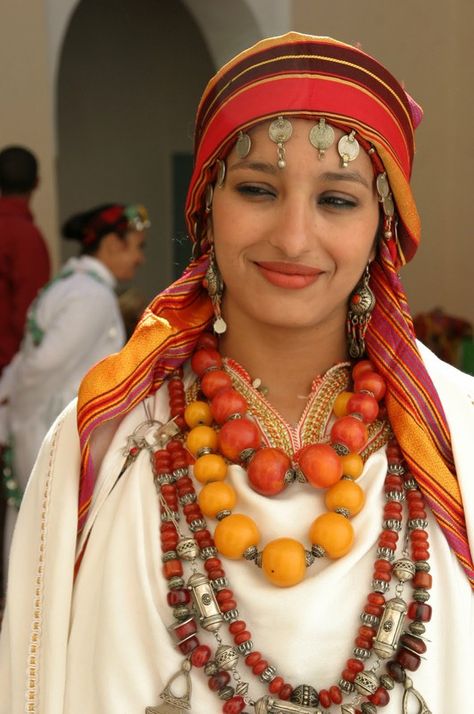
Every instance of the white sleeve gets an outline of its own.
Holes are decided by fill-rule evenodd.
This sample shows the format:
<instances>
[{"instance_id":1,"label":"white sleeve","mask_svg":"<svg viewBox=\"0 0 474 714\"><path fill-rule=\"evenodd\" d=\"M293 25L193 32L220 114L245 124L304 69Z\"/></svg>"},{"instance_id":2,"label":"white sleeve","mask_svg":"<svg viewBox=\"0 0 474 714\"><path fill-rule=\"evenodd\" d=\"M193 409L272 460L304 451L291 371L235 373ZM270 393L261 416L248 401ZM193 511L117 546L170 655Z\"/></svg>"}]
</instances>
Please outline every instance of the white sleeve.
<instances>
[{"instance_id":1,"label":"white sleeve","mask_svg":"<svg viewBox=\"0 0 474 714\"><path fill-rule=\"evenodd\" d=\"M74 401L66 409L51 428L43 444L27 487L14 534L10 560L6 610L0 638L0 714L24 713L27 700L36 714L63 714L63 702L76 541L78 486L80 457L76 425L76 409Z\"/></svg>"}]
</instances>

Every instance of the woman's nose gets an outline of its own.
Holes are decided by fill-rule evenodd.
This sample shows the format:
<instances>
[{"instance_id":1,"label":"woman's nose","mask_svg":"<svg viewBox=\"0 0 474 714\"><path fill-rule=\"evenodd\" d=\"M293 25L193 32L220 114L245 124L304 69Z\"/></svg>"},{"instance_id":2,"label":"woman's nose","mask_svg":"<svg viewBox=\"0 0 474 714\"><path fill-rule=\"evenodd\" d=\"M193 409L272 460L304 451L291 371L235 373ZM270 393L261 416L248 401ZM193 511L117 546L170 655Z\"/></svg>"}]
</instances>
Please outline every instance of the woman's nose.
<instances>
[{"instance_id":1,"label":"woman's nose","mask_svg":"<svg viewBox=\"0 0 474 714\"><path fill-rule=\"evenodd\" d=\"M291 199L288 199L282 202L272 237L270 241L274 246L279 248L288 258L296 258L308 251L315 241L316 229L316 218L314 209L304 197L298 195Z\"/></svg>"}]
</instances>

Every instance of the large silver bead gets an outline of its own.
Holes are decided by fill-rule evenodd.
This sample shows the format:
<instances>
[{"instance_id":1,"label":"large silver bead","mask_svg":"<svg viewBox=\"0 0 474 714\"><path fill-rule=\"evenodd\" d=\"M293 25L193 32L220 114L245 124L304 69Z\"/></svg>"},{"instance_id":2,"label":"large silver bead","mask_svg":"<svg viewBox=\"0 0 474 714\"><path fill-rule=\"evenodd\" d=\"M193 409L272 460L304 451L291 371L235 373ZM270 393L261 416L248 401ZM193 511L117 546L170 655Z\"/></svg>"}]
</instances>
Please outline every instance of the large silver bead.
<instances>
[{"instance_id":1,"label":"large silver bead","mask_svg":"<svg viewBox=\"0 0 474 714\"><path fill-rule=\"evenodd\" d=\"M416 569L414 563L410 559L406 558L401 558L393 563L393 573L401 583L412 579L416 573Z\"/></svg>"},{"instance_id":2,"label":"large silver bead","mask_svg":"<svg viewBox=\"0 0 474 714\"><path fill-rule=\"evenodd\" d=\"M319 697L317 691L311 686L305 684L301 684L294 688L293 692L290 698L291 702L307 706L317 707L319 703Z\"/></svg>"},{"instance_id":3,"label":"large silver bead","mask_svg":"<svg viewBox=\"0 0 474 714\"><path fill-rule=\"evenodd\" d=\"M407 605L401 598L395 597L388 601L385 606L373 645L373 650L380 658L385 659L393 655L397 648L407 610Z\"/></svg>"},{"instance_id":4,"label":"large silver bead","mask_svg":"<svg viewBox=\"0 0 474 714\"><path fill-rule=\"evenodd\" d=\"M231 670L237 663L239 656L234 647L229 645L220 645L217 650L215 657L215 662L219 669L224 670Z\"/></svg>"},{"instance_id":5,"label":"large silver bead","mask_svg":"<svg viewBox=\"0 0 474 714\"><path fill-rule=\"evenodd\" d=\"M207 577L201 573L193 573L188 580L187 587L191 592L195 608L198 613L201 626L205 629L212 632L216 631L221 627L224 618L221 612L215 596L214 591Z\"/></svg>"},{"instance_id":6,"label":"large silver bead","mask_svg":"<svg viewBox=\"0 0 474 714\"><path fill-rule=\"evenodd\" d=\"M183 560L190 561L198 557L199 553L199 546L193 538L187 538L179 541L176 547L176 551L179 558Z\"/></svg>"},{"instance_id":7,"label":"large silver bead","mask_svg":"<svg viewBox=\"0 0 474 714\"><path fill-rule=\"evenodd\" d=\"M379 686L379 681L376 675L372 672L368 671L368 672L363 671L356 674L354 682L355 687L358 692L363 695L368 696L372 695L376 691Z\"/></svg>"}]
</instances>

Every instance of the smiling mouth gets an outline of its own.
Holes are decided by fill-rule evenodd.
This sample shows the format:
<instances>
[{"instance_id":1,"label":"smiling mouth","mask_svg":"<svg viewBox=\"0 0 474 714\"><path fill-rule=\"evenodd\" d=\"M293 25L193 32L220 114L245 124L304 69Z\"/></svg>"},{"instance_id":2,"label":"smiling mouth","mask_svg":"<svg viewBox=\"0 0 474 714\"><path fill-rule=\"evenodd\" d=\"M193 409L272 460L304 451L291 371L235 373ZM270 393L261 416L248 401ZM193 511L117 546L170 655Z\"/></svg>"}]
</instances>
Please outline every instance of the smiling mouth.
<instances>
[{"instance_id":1,"label":"smiling mouth","mask_svg":"<svg viewBox=\"0 0 474 714\"><path fill-rule=\"evenodd\" d=\"M262 262L254 262L263 277L272 284L278 287L289 289L300 289L306 287L316 281L323 271L317 268L300 264L295 264L279 262L271 262L266 261Z\"/></svg>"}]
</instances>

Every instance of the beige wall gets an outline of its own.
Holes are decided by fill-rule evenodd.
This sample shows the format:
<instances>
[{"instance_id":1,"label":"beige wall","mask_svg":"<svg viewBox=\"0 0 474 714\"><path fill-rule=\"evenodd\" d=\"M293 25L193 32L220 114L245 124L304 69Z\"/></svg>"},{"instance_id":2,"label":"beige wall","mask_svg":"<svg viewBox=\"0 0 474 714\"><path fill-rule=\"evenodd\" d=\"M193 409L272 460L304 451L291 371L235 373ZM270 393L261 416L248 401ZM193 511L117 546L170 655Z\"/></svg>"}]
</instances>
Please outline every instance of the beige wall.
<instances>
[{"instance_id":1,"label":"beige wall","mask_svg":"<svg viewBox=\"0 0 474 714\"><path fill-rule=\"evenodd\" d=\"M297 31L330 36L352 43L361 42L362 48L382 61L424 108L424 118L417 132L417 152L413 182L423 227L422 243L414 262L404 268L402 276L413 314L439 305L448 312L474 321L474 227L471 215L472 205L474 142L470 140L474 118L474 99L470 90L472 86L474 7L470 0L452 0L434 3L430 0L381 0L377 2L370 0L339 0L329 3L318 0L293 0L293 27Z\"/></svg>"},{"instance_id":2,"label":"beige wall","mask_svg":"<svg viewBox=\"0 0 474 714\"><path fill-rule=\"evenodd\" d=\"M21 144L31 148L38 157L40 164L40 188L35 192L32 204L36 219L48 242L53 260L57 264L56 182L53 143L53 117L52 88L50 84L45 23L45 8L42 0L2 0L0 28L0 147L10 144Z\"/></svg>"}]
</instances>

